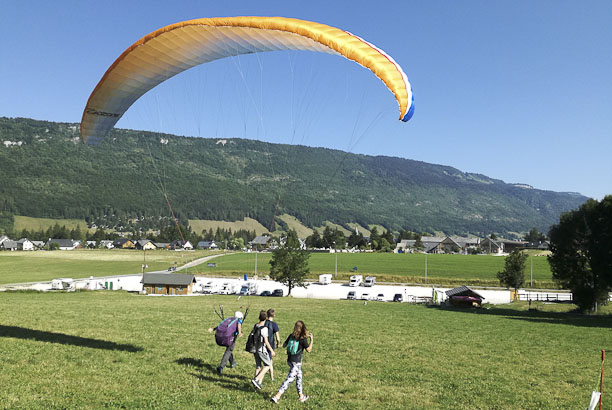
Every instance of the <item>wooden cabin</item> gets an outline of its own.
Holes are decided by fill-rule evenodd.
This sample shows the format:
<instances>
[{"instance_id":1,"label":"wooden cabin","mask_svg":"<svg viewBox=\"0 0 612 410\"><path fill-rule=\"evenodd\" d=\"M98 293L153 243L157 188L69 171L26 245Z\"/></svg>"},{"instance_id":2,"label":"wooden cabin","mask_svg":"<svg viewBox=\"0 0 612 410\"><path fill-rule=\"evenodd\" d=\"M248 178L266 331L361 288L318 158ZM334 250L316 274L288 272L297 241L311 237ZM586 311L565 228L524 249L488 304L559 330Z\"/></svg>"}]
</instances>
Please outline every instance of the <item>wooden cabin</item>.
<instances>
[{"instance_id":1,"label":"wooden cabin","mask_svg":"<svg viewBox=\"0 0 612 410\"><path fill-rule=\"evenodd\" d=\"M470 288L466 286L462 286L446 291L446 295L451 306L458 307L481 307L482 303L485 298Z\"/></svg>"},{"instance_id":2,"label":"wooden cabin","mask_svg":"<svg viewBox=\"0 0 612 410\"><path fill-rule=\"evenodd\" d=\"M192 274L184 274L144 273L142 281L143 285L143 289L147 294L170 295L188 295L193 293L193 286L196 282L195 276Z\"/></svg>"}]
</instances>

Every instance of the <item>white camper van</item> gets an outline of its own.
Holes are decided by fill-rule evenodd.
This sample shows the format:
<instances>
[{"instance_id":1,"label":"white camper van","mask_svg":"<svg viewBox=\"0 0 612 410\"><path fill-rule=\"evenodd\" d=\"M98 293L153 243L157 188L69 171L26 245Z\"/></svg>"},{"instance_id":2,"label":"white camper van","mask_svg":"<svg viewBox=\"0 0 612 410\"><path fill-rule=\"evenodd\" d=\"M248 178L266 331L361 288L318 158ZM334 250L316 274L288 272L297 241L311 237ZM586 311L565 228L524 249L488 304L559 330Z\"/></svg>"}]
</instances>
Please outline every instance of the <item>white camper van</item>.
<instances>
[{"instance_id":1,"label":"white camper van","mask_svg":"<svg viewBox=\"0 0 612 410\"><path fill-rule=\"evenodd\" d=\"M364 286L367 287L372 287L376 282L376 277L369 276L365 278Z\"/></svg>"},{"instance_id":2,"label":"white camper van","mask_svg":"<svg viewBox=\"0 0 612 410\"><path fill-rule=\"evenodd\" d=\"M215 282L211 281L209 281L201 285L201 289L203 294L211 294L216 293L217 289Z\"/></svg>"},{"instance_id":3,"label":"white camper van","mask_svg":"<svg viewBox=\"0 0 612 410\"><path fill-rule=\"evenodd\" d=\"M236 284L232 282L226 282L224 283L223 283L219 291L219 294L226 295L235 294L236 292Z\"/></svg>"},{"instance_id":4,"label":"white camper van","mask_svg":"<svg viewBox=\"0 0 612 410\"><path fill-rule=\"evenodd\" d=\"M353 275L351 276L350 277L349 286L355 287L356 286L361 286L363 282L363 276L361 275Z\"/></svg>"},{"instance_id":5,"label":"white camper van","mask_svg":"<svg viewBox=\"0 0 612 410\"><path fill-rule=\"evenodd\" d=\"M247 282L242 285L240 292L240 295L255 295L257 292L258 287L256 283L252 282Z\"/></svg>"},{"instance_id":6,"label":"white camper van","mask_svg":"<svg viewBox=\"0 0 612 410\"><path fill-rule=\"evenodd\" d=\"M319 275L319 284L324 285L331 284L332 282L332 275L330 274L323 274Z\"/></svg>"},{"instance_id":7,"label":"white camper van","mask_svg":"<svg viewBox=\"0 0 612 410\"><path fill-rule=\"evenodd\" d=\"M59 278L57 279L53 279L52 282L52 289L55 290L74 290L75 286L74 282L72 278Z\"/></svg>"}]
</instances>

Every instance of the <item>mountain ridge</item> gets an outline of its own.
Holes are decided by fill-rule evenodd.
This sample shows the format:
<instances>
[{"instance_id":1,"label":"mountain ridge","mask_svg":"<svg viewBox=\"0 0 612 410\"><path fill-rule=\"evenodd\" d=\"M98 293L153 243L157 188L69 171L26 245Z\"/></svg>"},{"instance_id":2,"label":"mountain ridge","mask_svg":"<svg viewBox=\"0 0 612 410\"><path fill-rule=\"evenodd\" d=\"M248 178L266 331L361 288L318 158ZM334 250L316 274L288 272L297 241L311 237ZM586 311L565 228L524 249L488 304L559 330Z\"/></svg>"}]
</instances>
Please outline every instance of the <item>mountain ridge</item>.
<instances>
[{"instance_id":1,"label":"mountain ridge","mask_svg":"<svg viewBox=\"0 0 612 410\"><path fill-rule=\"evenodd\" d=\"M78 124L0 117L0 210L33 217L80 218L95 221L107 218L109 214L143 218L168 217L165 193L181 220L198 219L233 221L251 217L270 227L274 215L290 214L310 228L329 221L343 225L354 222L364 226L380 224L389 229L481 235L490 233L525 232L534 226L545 233L562 212L578 207L588 198L577 193L562 193L519 186L481 174L465 172L453 167L396 157L353 154L334 149L270 143L240 138L194 138L144 131L113 129L105 139L92 139L85 145L79 139Z\"/></svg>"}]
</instances>

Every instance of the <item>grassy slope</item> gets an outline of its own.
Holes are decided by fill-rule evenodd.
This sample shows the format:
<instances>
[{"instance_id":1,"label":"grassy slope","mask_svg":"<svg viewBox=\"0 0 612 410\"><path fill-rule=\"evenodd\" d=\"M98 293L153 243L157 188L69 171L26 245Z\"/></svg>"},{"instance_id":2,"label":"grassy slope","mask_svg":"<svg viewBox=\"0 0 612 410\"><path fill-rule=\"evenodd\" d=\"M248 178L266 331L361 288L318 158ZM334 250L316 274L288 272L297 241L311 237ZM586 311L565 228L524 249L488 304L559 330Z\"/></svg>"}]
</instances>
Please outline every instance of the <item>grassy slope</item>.
<instances>
[{"instance_id":1,"label":"grassy slope","mask_svg":"<svg viewBox=\"0 0 612 410\"><path fill-rule=\"evenodd\" d=\"M63 277L84 278L82 277L128 274L141 272L141 265L145 260L145 256L142 251L130 250L75 250L73 251L45 251L23 252L0 252L0 283L15 283L39 281L48 281L54 278ZM212 254L212 251L175 252L163 250L146 252L146 262L149 266L148 271L166 269L176 261L179 266L194 259Z\"/></svg>"},{"instance_id":2,"label":"grassy slope","mask_svg":"<svg viewBox=\"0 0 612 410\"><path fill-rule=\"evenodd\" d=\"M276 362L276 381L266 378L262 392L255 391L250 384L254 359L243 350L245 338L236 347L238 367L219 377L214 371L223 351L205 329L217 323L211 307L222 303L228 311L250 304L252 312L245 323L247 330L254 322L256 312L274 303L283 338L297 319L303 319L315 335L315 350L304 359L304 386L311 399L305 404L299 403L292 385L281 402L288 408L335 408L538 409L584 408L599 379L600 349L610 348L611 317L583 317L546 311L526 312L526 305L502 306L475 312L447 310L407 304L371 303L365 306L359 302L281 299L221 297L148 297L116 292L86 292L73 294L59 293L7 293L0 296L0 396L4 407L13 408L276 408L268 400L281 383L287 370L282 350Z\"/></svg>"},{"instance_id":3,"label":"grassy slope","mask_svg":"<svg viewBox=\"0 0 612 410\"><path fill-rule=\"evenodd\" d=\"M255 231L257 235L259 235L268 231L261 223L251 218L245 218L241 221L227 222L223 221L203 220L188 220L193 232L200 234L204 231L211 229L215 232L217 228L226 229L230 229L234 232L241 230Z\"/></svg>"},{"instance_id":4,"label":"grassy slope","mask_svg":"<svg viewBox=\"0 0 612 410\"><path fill-rule=\"evenodd\" d=\"M312 229L305 226L295 217L287 214L284 214L277 217L287 224L288 228L295 230L299 238L305 238L309 236L313 233Z\"/></svg>"},{"instance_id":5,"label":"grassy slope","mask_svg":"<svg viewBox=\"0 0 612 410\"><path fill-rule=\"evenodd\" d=\"M15 232L20 232L24 229L31 231L35 231L46 230L56 224L60 226L65 226L69 229L76 229L78 225L82 231L87 231L88 223L82 219L63 219L39 218L15 215L14 218L15 219L14 228Z\"/></svg>"}]
</instances>

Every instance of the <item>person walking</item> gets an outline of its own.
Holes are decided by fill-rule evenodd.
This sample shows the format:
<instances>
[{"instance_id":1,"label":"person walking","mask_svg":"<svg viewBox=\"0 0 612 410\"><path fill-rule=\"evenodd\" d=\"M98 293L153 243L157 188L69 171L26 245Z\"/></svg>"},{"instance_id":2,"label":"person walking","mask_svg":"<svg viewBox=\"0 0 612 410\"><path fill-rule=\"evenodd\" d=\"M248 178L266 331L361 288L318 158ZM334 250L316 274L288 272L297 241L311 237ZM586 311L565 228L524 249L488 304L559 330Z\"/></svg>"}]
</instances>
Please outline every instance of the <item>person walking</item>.
<instances>
[{"instance_id":1,"label":"person walking","mask_svg":"<svg viewBox=\"0 0 612 410\"><path fill-rule=\"evenodd\" d=\"M282 346L287 348L289 371L287 378L280 387L277 393L271 399L274 403L278 403L285 392L293 381L296 380L296 386L300 402L305 402L309 397L303 394L303 388L302 361L303 351L312 352L314 335L308 331L303 321L300 320L295 323L293 332L287 338Z\"/></svg>"},{"instance_id":2,"label":"person walking","mask_svg":"<svg viewBox=\"0 0 612 410\"><path fill-rule=\"evenodd\" d=\"M280 345L279 326L274 322L275 316L275 310L271 308L267 311L267 315L268 319L266 320L265 325L268 329L268 340L273 350ZM270 350L267 350L270 356L271 362L269 371L271 380L274 381L274 371L272 355Z\"/></svg>"},{"instance_id":3,"label":"person walking","mask_svg":"<svg viewBox=\"0 0 612 410\"><path fill-rule=\"evenodd\" d=\"M229 368L235 368L236 364L233 354L236 338L243 336L242 327L243 315L241 311L236 311L233 317L231 318L224 319L219 325L214 328L208 328L209 332L216 331L222 325L226 322L226 325L234 323L236 324L236 330L234 331L232 336L227 344L225 351L223 355L220 363L216 370L218 374L222 374L224 368L229 360ZM216 342L219 343L219 340Z\"/></svg>"},{"instance_id":4,"label":"person walking","mask_svg":"<svg viewBox=\"0 0 612 410\"><path fill-rule=\"evenodd\" d=\"M259 322L254 327L254 331L259 331L260 339L257 343L258 348L254 354L256 367L255 371L255 375L251 383L258 389L262 389L263 378L270 368L271 364L271 357L275 357L275 352L268 340L268 329L265 325L267 318L267 312L262 310L259 315Z\"/></svg>"}]
</instances>

